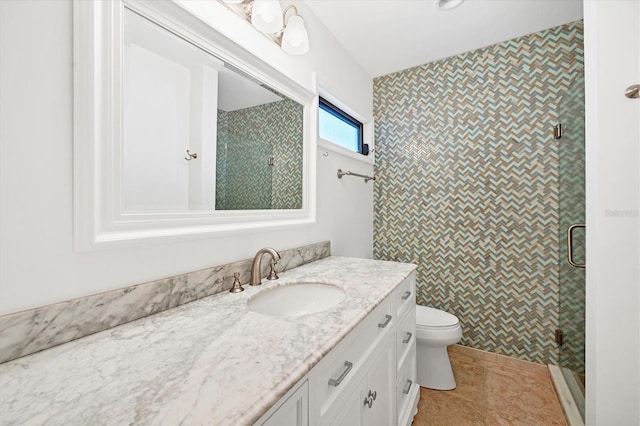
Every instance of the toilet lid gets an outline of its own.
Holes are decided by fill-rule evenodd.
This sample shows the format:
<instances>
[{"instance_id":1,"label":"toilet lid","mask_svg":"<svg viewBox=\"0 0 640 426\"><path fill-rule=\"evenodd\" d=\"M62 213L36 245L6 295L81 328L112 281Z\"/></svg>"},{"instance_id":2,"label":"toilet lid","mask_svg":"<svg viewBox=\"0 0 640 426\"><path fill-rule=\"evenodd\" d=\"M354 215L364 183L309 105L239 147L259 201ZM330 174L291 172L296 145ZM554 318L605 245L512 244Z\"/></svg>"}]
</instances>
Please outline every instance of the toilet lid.
<instances>
[{"instance_id":1,"label":"toilet lid","mask_svg":"<svg viewBox=\"0 0 640 426\"><path fill-rule=\"evenodd\" d=\"M447 312L429 307L417 305L416 308L416 322L417 326L442 327L457 325L459 321L457 317Z\"/></svg>"}]
</instances>

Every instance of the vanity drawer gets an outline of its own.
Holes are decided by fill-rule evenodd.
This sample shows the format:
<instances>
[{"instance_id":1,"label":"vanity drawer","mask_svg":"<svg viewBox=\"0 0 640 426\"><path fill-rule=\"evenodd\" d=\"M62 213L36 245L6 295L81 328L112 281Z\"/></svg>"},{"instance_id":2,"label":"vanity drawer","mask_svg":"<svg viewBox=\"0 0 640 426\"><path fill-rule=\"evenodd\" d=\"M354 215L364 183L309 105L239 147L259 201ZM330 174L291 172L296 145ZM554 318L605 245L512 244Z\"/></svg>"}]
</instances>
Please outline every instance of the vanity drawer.
<instances>
[{"instance_id":1,"label":"vanity drawer","mask_svg":"<svg viewBox=\"0 0 640 426\"><path fill-rule=\"evenodd\" d=\"M414 346L416 335L415 325L416 319L415 307L408 310L398 326L396 337L396 349L398 369L399 370L407 357L410 353L410 349Z\"/></svg>"},{"instance_id":2,"label":"vanity drawer","mask_svg":"<svg viewBox=\"0 0 640 426\"><path fill-rule=\"evenodd\" d=\"M415 340L412 345L413 349L409 352L410 354L402 365L398 375L396 386L396 399L398 418L398 425L403 425L409 423L409 419L413 418L411 411L415 409L414 403L416 392L419 392L419 386L416 382L416 361Z\"/></svg>"},{"instance_id":3,"label":"vanity drawer","mask_svg":"<svg viewBox=\"0 0 640 426\"><path fill-rule=\"evenodd\" d=\"M318 386L316 390L318 417L321 424L329 422L336 414L336 409L340 407L340 399L344 399L349 392L355 392L354 388L361 377L363 364L376 344L383 338L393 332L395 325L390 301L386 300L377 307L331 352L314 368Z\"/></svg>"},{"instance_id":4,"label":"vanity drawer","mask_svg":"<svg viewBox=\"0 0 640 426\"><path fill-rule=\"evenodd\" d=\"M416 276L414 271L410 276L405 279L394 291L392 299L395 305L395 311L397 315L400 319L406 311L412 306L415 306L416 301L415 288L415 284Z\"/></svg>"},{"instance_id":5,"label":"vanity drawer","mask_svg":"<svg viewBox=\"0 0 640 426\"><path fill-rule=\"evenodd\" d=\"M385 300L382 304L377 307L363 322L363 333L360 337L366 342L365 351L368 351L369 347L374 345L385 336L390 333L395 331L395 326L397 322L397 319L394 314L392 304L389 300Z\"/></svg>"}]
</instances>

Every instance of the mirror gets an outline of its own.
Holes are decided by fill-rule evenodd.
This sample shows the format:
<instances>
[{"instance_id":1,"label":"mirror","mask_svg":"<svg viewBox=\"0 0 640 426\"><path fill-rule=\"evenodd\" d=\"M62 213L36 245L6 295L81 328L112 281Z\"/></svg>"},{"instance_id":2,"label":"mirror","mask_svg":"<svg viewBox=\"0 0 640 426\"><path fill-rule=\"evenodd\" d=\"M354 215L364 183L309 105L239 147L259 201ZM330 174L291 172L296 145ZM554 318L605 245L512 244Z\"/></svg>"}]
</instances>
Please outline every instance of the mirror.
<instances>
[{"instance_id":1,"label":"mirror","mask_svg":"<svg viewBox=\"0 0 640 426\"><path fill-rule=\"evenodd\" d=\"M219 233L251 232L258 229L304 225L315 221L315 139L317 131L317 96L221 34L175 2L160 2L153 0L115 0L106 2L75 2L74 8L74 246L77 252L162 240L193 238Z\"/></svg>"},{"instance_id":2,"label":"mirror","mask_svg":"<svg viewBox=\"0 0 640 426\"><path fill-rule=\"evenodd\" d=\"M303 123L303 106L274 89L126 7L124 12L123 83L123 121L121 206L124 213L231 210L302 209Z\"/></svg>"}]
</instances>

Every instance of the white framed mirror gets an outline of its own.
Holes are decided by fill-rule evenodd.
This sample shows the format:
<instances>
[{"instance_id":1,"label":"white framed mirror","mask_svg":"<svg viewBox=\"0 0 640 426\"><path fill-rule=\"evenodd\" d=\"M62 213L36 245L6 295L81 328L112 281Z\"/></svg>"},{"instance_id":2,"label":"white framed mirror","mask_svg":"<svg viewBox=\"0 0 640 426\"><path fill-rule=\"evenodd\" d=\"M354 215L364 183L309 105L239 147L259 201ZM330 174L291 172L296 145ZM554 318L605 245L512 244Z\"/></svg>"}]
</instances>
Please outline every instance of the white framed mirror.
<instances>
[{"instance_id":1,"label":"white framed mirror","mask_svg":"<svg viewBox=\"0 0 640 426\"><path fill-rule=\"evenodd\" d=\"M220 34L173 2L120 0L105 2L74 1L74 159L75 249L81 251L179 238L190 238L310 223L315 220L314 170L316 123L316 96Z\"/></svg>"}]
</instances>

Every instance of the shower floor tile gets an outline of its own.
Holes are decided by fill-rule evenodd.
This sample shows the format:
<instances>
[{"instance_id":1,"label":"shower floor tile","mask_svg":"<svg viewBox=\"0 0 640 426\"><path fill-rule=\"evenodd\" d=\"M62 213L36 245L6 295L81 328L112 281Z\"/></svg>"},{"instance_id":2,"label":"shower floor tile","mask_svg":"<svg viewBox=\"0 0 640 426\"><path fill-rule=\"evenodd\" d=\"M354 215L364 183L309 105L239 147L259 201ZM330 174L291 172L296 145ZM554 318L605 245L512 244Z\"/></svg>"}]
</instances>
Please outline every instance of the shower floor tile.
<instances>
[{"instance_id":1,"label":"shower floor tile","mask_svg":"<svg viewBox=\"0 0 640 426\"><path fill-rule=\"evenodd\" d=\"M448 425L566 425L565 419L556 395L546 366L526 362L498 355L454 345L450 348L449 353L457 385L456 389L451 391L438 391L422 388L418 410L413 422L413 426Z\"/></svg>"}]
</instances>

